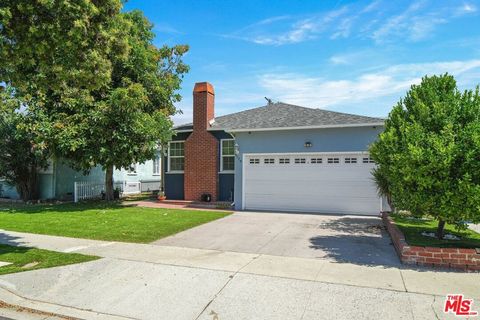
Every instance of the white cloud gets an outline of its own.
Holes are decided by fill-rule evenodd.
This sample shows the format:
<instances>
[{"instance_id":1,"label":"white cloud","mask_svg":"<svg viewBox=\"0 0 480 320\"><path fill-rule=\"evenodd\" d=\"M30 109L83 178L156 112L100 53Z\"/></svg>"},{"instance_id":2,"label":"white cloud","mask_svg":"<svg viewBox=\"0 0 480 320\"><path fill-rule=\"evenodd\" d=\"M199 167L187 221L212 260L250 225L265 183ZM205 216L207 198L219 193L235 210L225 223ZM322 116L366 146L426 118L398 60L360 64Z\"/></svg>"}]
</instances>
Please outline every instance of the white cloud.
<instances>
[{"instance_id":1,"label":"white cloud","mask_svg":"<svg viewBox=\"0 0 480 320\"><path fill-rule=\"evenodd\" d=\"M172 34L183 34L183 33L172 26L168 24L164 23L159 23L154 25L154 31L155 31L159 33Z\"/></svg>"},{"instance_id":2,"label":"white cloud","mask_svg":"<svg viewBox=\"0 0 480 320\"><path fill-rule=\"evenodd\" d=\"M447 72L456 76L459 83L472 87L475 83L465 83L464 79L471 79L470 74L480 72L480 60L471 60L467 61L459 61L393 65L375 73L365 73L351 79L344 79L334 80L296 74L265 74L259 78L259 84L266 94L281 101L312 107L326 107L372 101L389 96L402 96L411 85L419 83L423 75L441 74Z\"/></svg>"},{"instance_id":3,"label":"white cloud","mask_svg":"<svg viewBox=\"0 0 480 320\"><path fill-rule=\"evenodd\" d=\"M473 13L477 11L477 7L473 4L469 3L465 3L456 9L456 14L464 14Z\"/></svg>"},{"instance_id":4,"label":"white cloud","mask_svg":"<svg viewBox=\"0 0 480 320\"><path fill-rule=\"evenodd\" d=\"M471 4L464 4L459 7L455 7L447 5L441 6L437 3L433 4L426 1L421 1L414 3L401 13L390 17L385 20L378 22L376 27L371 36L377 43L381 43L391 41L395 41L399 38L404 38L411 41L419 41L429 37L433 34L437 26L448 23L452 20L468 14L472 14L476 11L476 7Z\"/></svg>"},{"instance_id":5,"label":"white cloud","mask_svg":"<svg viewBox=\"0 0 480 320\"><path fill-rule=\"evenodd\" d=\"M433 34L438 26L467 15L477 13L477 6L471 3L445 2L434 2L430 0L416 1L405 8L402 3L376 0L364 6L353 3L337 9L305 15L291 16L293 15L274 16L257 22L226 36L251 42L262 45L272 45L276 46L299 43L320 38L338 39L356 37L373 39L377 43L393 42L402 39L413 41L419 41L427 38Z\"/></svg>"},{"instance_id":6,"label":"white cloud","mask_svg":"<svg viewBox=\"0 0 480 320\"><path fill-rule=\"evenodd\" d=\"M334 32L330 37L332 39L342 38L346 38L350 36L351 30L355 20L358 17L348 17L341 20L337 28Z\"/></svg>"},{"instance_id":7,"label":"white cloud","mask_svg":"<svg viewBox=\"0 0 480 320\"><path fill-rule=\"evenodd\" d=\"M362 60L370 59L371 60L374 56L378 55L375 51L363 49L357 49L356 51L348 53L343 53L334 55L329 58L329 62L334 65L351 65L356 64L360 62L362 62Z\"/></svg>"},{"instance_id":8,"label":"white cloud","mask_svg":"<svg viewBox=\"0 0 480 320\"><path fill-rule=\"evenodd\" d=\"M379 6L381 2L380 0L376 0L374 1L373 1L360 11L362 12L360 13L367 13L375 10L378 9Z\"/></svg>"},{"instance_id":9,"label":"white cloud","mask_svg":"<svg viewBox=\"0 0 480 320\"><path fill-rule=\"evenodd\" d=\"M257 35L250 40L258 44L275 45L279 45L296 43L301 42L314 38L314 34L319 26L317 24L313 23L311 19L305 19L294 24L291 29L284 33L276 35Z\"/></svg>"},{"instance_id":10,"label":"white cloud","mask_svg":"<svg viewBox=\"0 0 480 320\"><path fill-rule=\"evenodd\" d=\"M225 36L227 37L240 39L264 45L278 45L293 44L317 38L321 33L326 31L333 24L343 15L347 13L347 6L340 9L301 17L299 16L280 16L265 19L241 29L231 34ZM349 27L346 19L341 34L346 33Z\"/></svg>"}]
</instances>

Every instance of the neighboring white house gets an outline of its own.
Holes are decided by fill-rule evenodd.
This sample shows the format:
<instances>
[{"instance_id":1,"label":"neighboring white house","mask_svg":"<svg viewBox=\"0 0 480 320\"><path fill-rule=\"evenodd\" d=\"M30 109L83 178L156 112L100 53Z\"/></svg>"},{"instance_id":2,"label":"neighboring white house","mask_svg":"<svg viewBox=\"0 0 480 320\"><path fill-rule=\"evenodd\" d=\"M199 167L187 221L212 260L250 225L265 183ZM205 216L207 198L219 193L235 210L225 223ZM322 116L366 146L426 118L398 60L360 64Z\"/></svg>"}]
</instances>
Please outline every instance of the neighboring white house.
<instances>
[{"instance_id":1,"label":"neighboring white house","mask_svg":"<svg viewBox=\"0 0 480 320\"><path fill-rule=\"evenodd\" d=\"M73 200L75 191L75 185L81 183L91 185L95 185L100 193L103 189L105 175L105 171L99 166L95 167L90 170L89 174L85 175L81 172L74 170L60 160L52 161L48 168L39 172L39 185L40 199L50 199ZM128 182L132 188L135 183L138 187L139 191L152 191L159 190L161 178L161 169L160 152L157 152L156 157L152 160L132 165L132 170L127 170L123 169L114 171L114 179L115 187ZM7 198L18 199L19 195L13 187L0 180L0 197Z\"/></svg>"}]
</instances>

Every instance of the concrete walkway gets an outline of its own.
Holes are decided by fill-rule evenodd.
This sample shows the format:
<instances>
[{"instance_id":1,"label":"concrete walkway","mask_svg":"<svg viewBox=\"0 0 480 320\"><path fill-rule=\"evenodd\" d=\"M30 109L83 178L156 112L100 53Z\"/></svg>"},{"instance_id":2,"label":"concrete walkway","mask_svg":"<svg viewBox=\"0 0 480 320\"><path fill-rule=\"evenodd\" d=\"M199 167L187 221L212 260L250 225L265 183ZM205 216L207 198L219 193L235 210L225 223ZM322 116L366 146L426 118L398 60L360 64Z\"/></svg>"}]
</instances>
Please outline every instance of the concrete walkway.
<instances>
[{"instance_id":1,"label":"concrete walkway","mask_svg":"<svg viewBox=\"0 0 480 320\"><path fill-rule=\"evenodd\" d=\"M0 300L46 311L88 319L217 319L282 319L366 319L371 318L394 319L422 319L443 318L442 310L444 297L449 293L463 293L466 297L476 299L476 305L480 305L480 274L430 271L377 266L368 266L324 260L165 246L88 240L1 231L0 242L13 245L31 246L64 252L74 252L100 256L104 259L81 264L0 276ZM79 313L91 313L86 316Z\"/></svg>"}]
</instances>

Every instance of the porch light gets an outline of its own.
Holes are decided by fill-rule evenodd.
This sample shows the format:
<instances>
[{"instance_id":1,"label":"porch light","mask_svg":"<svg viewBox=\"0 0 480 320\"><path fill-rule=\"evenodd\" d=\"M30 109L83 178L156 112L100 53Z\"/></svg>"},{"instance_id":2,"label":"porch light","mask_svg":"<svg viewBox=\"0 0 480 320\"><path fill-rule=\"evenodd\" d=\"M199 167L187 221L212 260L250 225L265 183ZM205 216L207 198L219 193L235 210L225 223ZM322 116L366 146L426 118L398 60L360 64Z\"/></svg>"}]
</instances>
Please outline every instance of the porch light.
<instances>
[{"instance_id":1,"label":"porch light","mask_svg":"<svg viewBox=\"0 0 480 320\"><path fill-rule=\"evenodd\" d=\"M240 152L239 147L239 146L236 142L234 145L234 151L235 155L239 155Z\"/></svg>"},{"instance_id":2,"label":"porch light","mask_svg":"<svg viewBox=\"0 0 480 320\"><path fill-rule=\"evenodd\" d=\"M312 146L312 142L311 141L307 141L304 143L304 147L307 148L313 147Z\"/></svg>"}]
</instances>

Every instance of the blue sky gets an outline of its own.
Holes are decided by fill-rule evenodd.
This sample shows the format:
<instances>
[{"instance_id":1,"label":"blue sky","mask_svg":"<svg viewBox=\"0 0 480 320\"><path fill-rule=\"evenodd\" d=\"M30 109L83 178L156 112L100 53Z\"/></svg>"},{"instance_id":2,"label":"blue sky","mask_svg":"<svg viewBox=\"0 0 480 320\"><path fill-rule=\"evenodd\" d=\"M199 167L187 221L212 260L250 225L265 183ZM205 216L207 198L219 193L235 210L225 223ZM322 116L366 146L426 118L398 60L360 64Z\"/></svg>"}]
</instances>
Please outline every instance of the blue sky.
<instances>
[{"instance_id":1,"label":"blue sky","mask_svg":"<svg viewBox=\"0 0 480 320\"><path fill-rule=\"evenodd\" d=\"M418 83L423 75L448 72L455 75L461 88L473 88L480 83L480 1L395 1L383 0L357 1L274 1L248 0L176 1L130 0L126 5L126 10L141 9L155 25L156 45L188 44L191 48L184 61L192 68L183 81L181 93L184 99L177 105L184 113L173 118L176 124L190 122L192 115L192 90L195 82L208 81L214 85L216 96L216 116L264 105L264 97L308 107L375 116L386 116L391 108L405 93L411 84Z\"/></svg>"}]
</instances>

